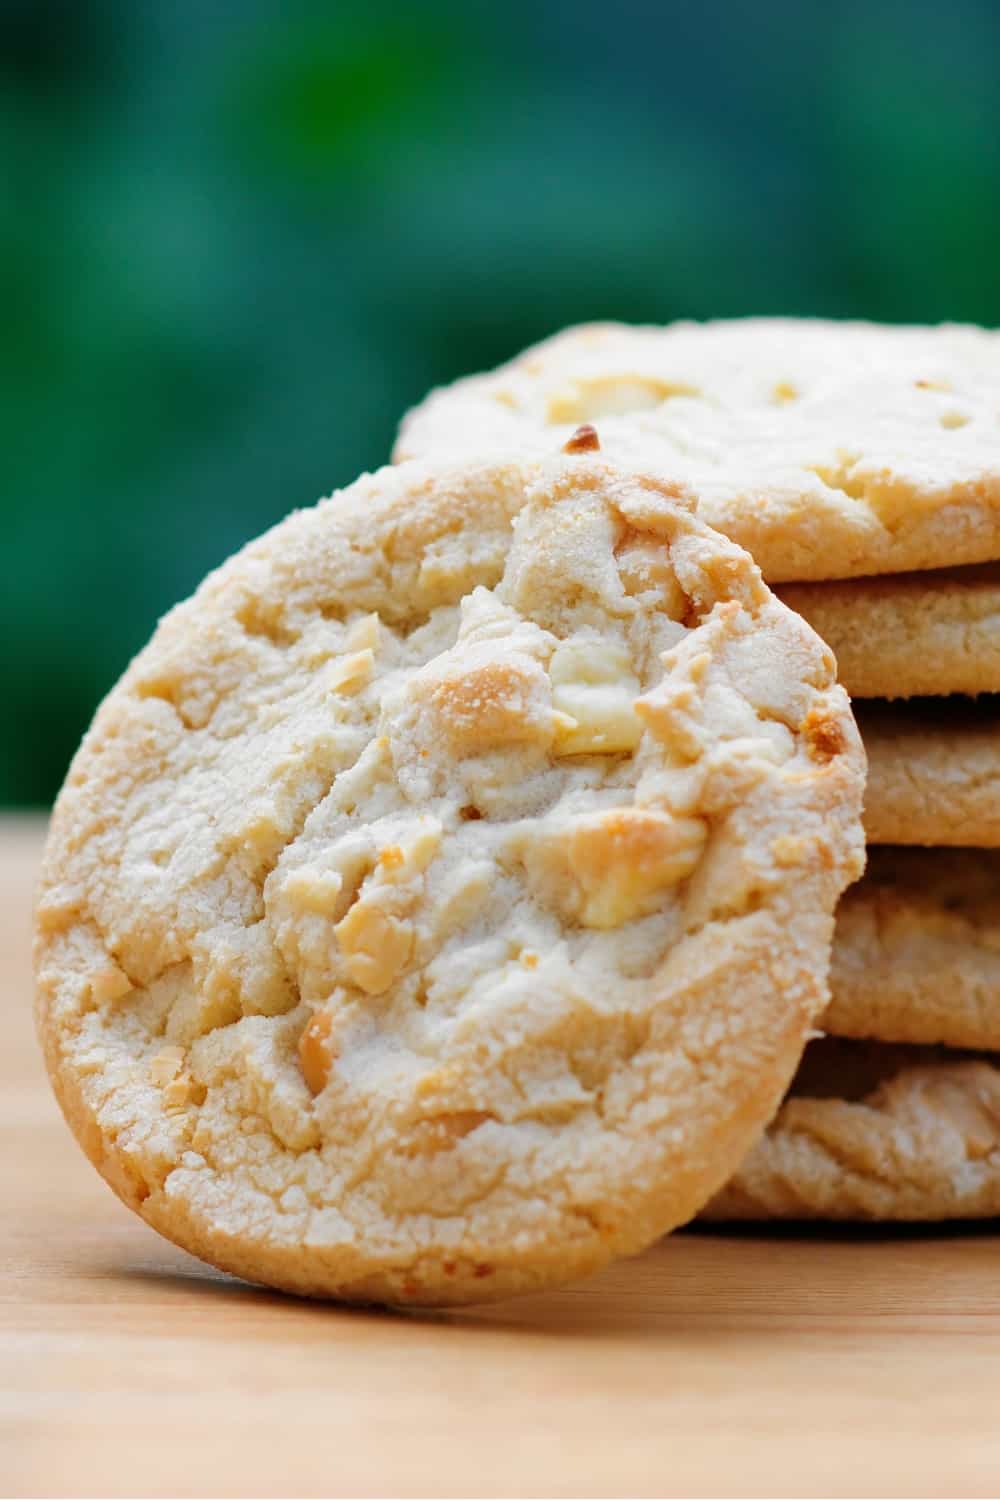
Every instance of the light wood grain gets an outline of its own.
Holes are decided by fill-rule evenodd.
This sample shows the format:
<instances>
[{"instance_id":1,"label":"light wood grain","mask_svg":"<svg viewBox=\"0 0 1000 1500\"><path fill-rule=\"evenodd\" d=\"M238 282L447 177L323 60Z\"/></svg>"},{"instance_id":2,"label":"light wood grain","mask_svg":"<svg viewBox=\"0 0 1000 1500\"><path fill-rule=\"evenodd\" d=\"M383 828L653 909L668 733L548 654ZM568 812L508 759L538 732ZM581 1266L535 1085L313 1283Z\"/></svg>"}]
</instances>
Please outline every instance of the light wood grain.
<instances>
[{"instance_id":1,"label":"light wood grain","mask_svg":"<svg viewBox=\"0 0 1000 1500\"><path fill-rule=\"evenodd\" d=\"M225 1279L169 1246L116 1202L73 1144L48 1093L31 1031L28 947L31 888L41 838L38 823L0 822L0 993L5 1010L0 1053L0 1151L4 1188L0 1259L0 1488L6 1495L207 1495L988 1495L1000 1488L1000 1240L988 1234L800 1239L681 1235L579 1287L474 1313L433 1318L360 1312L297 1302Z\"/></svg>"}]
</instances>

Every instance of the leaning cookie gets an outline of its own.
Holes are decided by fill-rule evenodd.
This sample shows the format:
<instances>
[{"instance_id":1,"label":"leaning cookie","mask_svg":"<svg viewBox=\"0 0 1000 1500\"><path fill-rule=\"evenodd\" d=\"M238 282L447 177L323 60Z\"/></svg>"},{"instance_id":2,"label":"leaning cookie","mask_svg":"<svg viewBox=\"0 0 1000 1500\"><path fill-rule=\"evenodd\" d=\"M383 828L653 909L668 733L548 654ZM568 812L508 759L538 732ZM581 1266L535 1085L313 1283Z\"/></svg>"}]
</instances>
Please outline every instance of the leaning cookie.
<instances>
[{"instance_id":1,"label":"leaning cookie","mask_svg":"<svg viewBox=\"0 0 1000 1500\"><path fill-rule=\"evenodd\" d=\"M560 1282L641 1247L693 1214L730 1174L776 1108L823 1005L835 900L860 867L863 752L828 648L766 589L750 558L699 520L675 490L580 457L544 463L386 469L283 523L230 561L167 618L100 709L55 808L37 911L38 1020L53 1084L84 1149L124 1201L170 1239L228 1271L305 1294L432 1304L480 1300Z\"/></svg>"},{"instance_id":2,"label":"leaning cookie","mask_svg":"<svg viewBox=\"0 0 1000 1500\"><path fill-rule=\"evenodd\" d=\"M733 1178L702 1214L707 1220L796 1219L925 1221L986 1217L1000 1213L1000 1060L996 1055L956 1054L929 1048L888 1047L823 1039L810 1045L790 1095L779 1114Z\"/></svg>"},{"instance_id":3,"label":"leaning cookie","mask_svg":"<svg viewBox=\"0 0 1000 1500\"><path fill-rule=\"evenodd\" d=\"M891 699L930 695L997 693L1000 689L1000 563L822 583L784 585L778 595L807 619L835 652L841 681L853 697Z\"/></svg>"},{"instance_id":4,"label":"leaning cookie","mask_svg":"<svg viewBox=\"0 0 1000 1500\"><path fill-rule=\"evenodd\" d=\"M949 566L1000 559L1000 333L969 327L899 327L804 320L749 319L656 327L597 324L568 329L488 374L467 378L433 393L404 419L396 449L396 459L468 452L547 450L580 423L599 422L605 453L622 464L687 480L697 489L702 517L749 549L770 581L819 580Z\"/></svg>"},{"instance_id":5,"label":"leaning cookie","mask_svg":"<svg viewBox=\"0 0 1000 1500\"><path fill-rule=\"evenodd\" d=\"M872 846L864 878L847 891L839 904L830 976L831 1002L820 1026L835 1036L1000 1051L1000 850Z\"/></svg>"},{"instance_id":6,"label":"leaning cookie","mask_svg":"<svg viewBox=\"0 0 1000 1500\"><path fill-rule=\"evenodd\" d=\"M973 700L956 697L920 699L886 705L871 699L857 704L857 717L868 757L868 777L864 814L867 839L872 844L887 844L992 848L1000 846L1000 703L992 696Z\"/></svg>"}]
</instances>

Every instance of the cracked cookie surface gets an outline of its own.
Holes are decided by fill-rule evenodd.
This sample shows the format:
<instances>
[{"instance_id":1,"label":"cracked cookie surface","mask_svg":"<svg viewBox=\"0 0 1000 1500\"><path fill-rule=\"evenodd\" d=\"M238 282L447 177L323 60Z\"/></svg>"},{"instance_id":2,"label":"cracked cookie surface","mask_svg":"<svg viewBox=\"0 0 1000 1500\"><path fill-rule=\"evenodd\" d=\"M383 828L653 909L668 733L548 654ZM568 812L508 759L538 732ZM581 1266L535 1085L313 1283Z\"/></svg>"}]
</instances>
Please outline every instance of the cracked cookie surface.
<instances>
[{"instance_id":1,"label":"cracked cookie surface","mask_svg":"<svg viewBox=\"0 0 1000 1500\"><path fill-rule=\"evenodd\" d=\"M466 378L431 394L404 419L396 447L397 459L470 452L549 450L581 423L599 424L603 452L621 464L691 482L705 520L749 549L770 581L820 580L978 562L1000 558L1000 333L962 326L905 327L813 320L750 319L652 328L597 323L565 330L490 373Z\"/></svg>"},{"instance_id":2,"label":"cracked cookie surface","mask_svg":"<svg viewBox=\"0 0 1000 1500\"><path fill-rule=\"evenodd\" d=\"M789 1096L777 1116L734 1177L703 1212L706 1219L799 1219L928 1221L995 1216L1000 1210L1000 1059L997 1054L956 1053L930 1047L885 1045L824 1038L809 1045Z\"/></svg>"},{"instance_id":3,"label":"cracked cookie surface","mask_svg":"<svg viewBox=\"0 0 1000 1500\"><path fill-rule=\"evenodd\" d=\"M283 523L224 565L168 617L99 710L54 811L37 910L36 966L40 1033L62 1107L85 1149L120 1196L167 1236L226 1270L303 1293L427 1304L482 1299L559 1281L640 1248L693 1213L733 1170L778 1103L823 1004L834 902L860 867L863 751L828 648L765 588L749 556L700 522L676 487L625 475L584 454L539 463L389 468Z\"/></svg>"}]
</instances>

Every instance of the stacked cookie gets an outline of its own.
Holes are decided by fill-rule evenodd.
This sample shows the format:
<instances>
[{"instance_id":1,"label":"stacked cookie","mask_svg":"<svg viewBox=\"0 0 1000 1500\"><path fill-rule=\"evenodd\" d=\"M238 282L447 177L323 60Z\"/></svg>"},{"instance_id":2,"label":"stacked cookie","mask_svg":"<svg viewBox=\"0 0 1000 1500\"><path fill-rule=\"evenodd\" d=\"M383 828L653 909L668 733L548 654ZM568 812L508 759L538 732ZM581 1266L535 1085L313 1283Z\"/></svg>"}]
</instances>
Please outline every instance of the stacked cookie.
<instances>
[{"instance_id":1,"label":"stacked cookie","mask_svg":"<svg viewBox=\"0 0 1000 1500\"><path fill-rule=\"evenodd\" d=\"M567 331L496 371L433 394L403 422L396 458L462 449L544 451L585 423L597 429L602 452L627 467L681 481L699 496L700 515L749 549L786 602L811 622L836 653L842 680L853 696L870 764L865 818L869 871L841 902L831 973L832 1001L785 1104L768 1132L709 1211L715 1217L807 1216L923 1219L1000 1212L1000 1072L989 1054L1000 1044L1000 735L994 697L1000 681L1000 335L969 328L919 329L772 321L659 328L596 326Z\"/></svg>"}]
</instances>

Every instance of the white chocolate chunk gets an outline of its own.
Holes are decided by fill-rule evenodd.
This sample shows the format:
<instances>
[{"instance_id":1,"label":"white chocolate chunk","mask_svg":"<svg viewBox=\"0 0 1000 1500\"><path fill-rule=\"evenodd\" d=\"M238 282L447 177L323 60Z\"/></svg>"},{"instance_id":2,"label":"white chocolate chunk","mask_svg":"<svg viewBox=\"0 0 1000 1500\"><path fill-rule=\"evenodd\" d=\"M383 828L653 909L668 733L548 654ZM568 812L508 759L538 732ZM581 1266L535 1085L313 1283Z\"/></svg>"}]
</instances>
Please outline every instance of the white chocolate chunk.
<instances>
[{"instance_id":1,"label":"white chocolate chunk","mask_svg":"<svg viewBox=\"0 0 1000 1500\"><path fill-rule=\"evenodd\" d=\"M641 375L580 379L549 395L546 408L548 420L553 423L574 423L591 422L598 418L654 409L671 396L696 393L695 388Z\"/></svg>"},{"instance_id":2,"label":"white chocolate chunk","mask_svg":"<svg viewBox=\"0 0 1000 1500\"><path fill-rule=\"evenodd\" d=\"M614 644L595 641L568 641L558 647L550 663L553 708L559 716L555 722L556 753L560 755L599 753L609 754L635 749L643 728L633 705L641 689L626 650Z\"/></svg>"}]
</instances>

